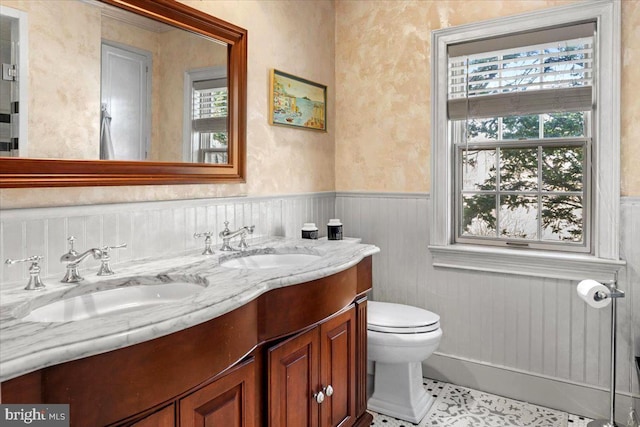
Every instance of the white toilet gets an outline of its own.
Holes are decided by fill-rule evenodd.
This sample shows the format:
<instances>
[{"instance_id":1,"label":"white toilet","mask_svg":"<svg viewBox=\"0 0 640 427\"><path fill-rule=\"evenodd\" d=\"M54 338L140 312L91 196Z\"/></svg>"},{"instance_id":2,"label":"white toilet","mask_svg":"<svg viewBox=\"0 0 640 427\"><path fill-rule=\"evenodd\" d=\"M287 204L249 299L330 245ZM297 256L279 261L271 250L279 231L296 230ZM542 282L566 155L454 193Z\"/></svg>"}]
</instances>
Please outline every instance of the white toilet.
<instances>
[{"instance_id":1,"label":"white toilet","mask_svg":"<svg viewBox=\"0 0 640 427\"><path fill-rule=\"evenodd\" d=\"M438 347L442 334L439 321L440 317L436 314L420 308L399 304L370 301L367 309L368 321L368 360L375 362L374 391L368 402L369 410L418 424L425 415L433 402L433 397L424 390L422 382L422 361L428 358Z\"/></svg>"}]
</instances>

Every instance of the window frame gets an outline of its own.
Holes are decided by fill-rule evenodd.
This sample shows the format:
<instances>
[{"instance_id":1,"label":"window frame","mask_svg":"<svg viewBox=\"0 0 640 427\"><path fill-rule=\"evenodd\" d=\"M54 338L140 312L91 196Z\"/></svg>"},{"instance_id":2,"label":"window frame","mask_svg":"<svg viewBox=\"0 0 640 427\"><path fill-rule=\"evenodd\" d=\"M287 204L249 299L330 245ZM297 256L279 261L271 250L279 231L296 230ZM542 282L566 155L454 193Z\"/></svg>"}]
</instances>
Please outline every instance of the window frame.
<instances>
[{"instance_id":1,"label":"window frame","mask_svg":"<svg viewBox=\"0 0 640 427\"><path fill-rule=\"evenodd\" d=\"M192 151L194 154L195 161L199 163L216 164L228 164L228 156L229 152L228 145L228 127L223 132L211 131L204 131L192 129ZM224 133L227 137L227 146L223 147L215 147L203 148L203 143L207 137L220 142L213 136L220 133ZM191 104L191 110L192 124L198 120L193 118L196 104L195 95L196 90L192 83ZM206 79L224 83L208 88L209 89L221 89L228 90L228 86L226 82L226 77L222 78L210 79ZM224 161L220 162L214 161L207 161L207 155L210 154L216 155L221 154ZM224 118L224 122L228 122L228 114L219 117ZM227 93L227 108L228 106L228 91Z\"/></svg>"},{"instance_id":2,"label":"window frame","mask_svg":"<svg viewBox=\"0 0 640 427\"><path fill-rule=\"evenodd\" d=\"M625 262L619 259L620 159L620 71L621 67L620 2L613 0L598 0L593 2L575 4L433 31L431 37L431 85L432 89L431 110L432 139L431 154L432 179L431 186L431 200L430 249L434 266L577 280L588 277L598 280L613 280ZM591 170L592 195L591 252L587 254L519 248L494 247L455 242L455 148L449 137L449 121L447 116L448 66L447 45L537 30L547 27L562 26L594 20L598 29L594 42L595 75L593 85L595 107L591 118L594 122Z\"/></svg>"},{"instance_id":3,"label":"window frame","mask_svg":"<svg viewBox=\"0 0 640 427\"><path fill-rule=\"evenodd\" d=\"M199 145L195 147L196 143L193 128L193 83L200 80L211 80L228 78L226 66L214 66L197 69L188 70L184 72L183 95L183 105L188 108L183 108L183 131L182 152L183 162L192 163L199 163L200 151ZM230 146L228 145L225 151L229 157L230 153ZM228 124L228 115L227 118L227 135L229 131Z\"/></svg>"},{"instance_id":4,"label":"window frame","mask_svg":"<svg viewBox=\"0 0 640 427\"><path fill-rule=\"evenodd\" d=\"M453 223L454 227L453 239L456 243L471 244L505 247L514 246L546 250L583 253L590 253L592 249L591 242L591 189L590 164L592 140L590 136L590 124L589 113L584 113L585 136L577 137L564 137L544 138L540 129L539 138L519 140L508 140L504 139L470 142L468 144L456 142L462 138L458 135L464 134L457 128L463 124L450 121L451 131L453 139L452 144L454 151L454 219ZM499 237L467 236L461 233L462 203L464 196L471 193L482 194L495 194L497 199L505 195L521 195L531 197L536 197L538 206L537 232L538 239L524 239ZM498 150L507 149L535 149L538 153L537 190L519 191L503 190L498 183L495 190L476 191L464 190L462 157L465 149L474 150L495 149L497 157L495 161L499 162ZM557 241L540 239L541 227L541 211L540 206L542 197L557 195L569 195L582 197L583 209L582 217L583 227L583 240L579 243ZM540 167L541 157L541 150L553 147L581 147L584 151L584 159L582 163L583 177L583 186L581 191L566 192L547 192L542 187L543 176ZM499 210L497 210L497 225L501 225ZM537 115L542 119L544 112ZM540 128L542 127L542 120L540 120ZM496 176L500 175L497 169Z\"/></svg>"}]
</instances>

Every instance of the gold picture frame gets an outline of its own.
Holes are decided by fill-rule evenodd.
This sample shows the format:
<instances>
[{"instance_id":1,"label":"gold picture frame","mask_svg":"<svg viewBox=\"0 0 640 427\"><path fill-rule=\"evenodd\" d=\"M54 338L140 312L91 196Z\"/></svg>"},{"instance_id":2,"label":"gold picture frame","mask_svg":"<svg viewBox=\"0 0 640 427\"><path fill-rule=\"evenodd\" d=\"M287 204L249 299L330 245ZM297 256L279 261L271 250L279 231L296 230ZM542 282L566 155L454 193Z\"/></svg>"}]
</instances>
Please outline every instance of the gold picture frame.
<instances>
[{"instance_id":1,"label":"gold picture frame","mask_svg":"<svg viewBox=\"0 0 640 427\"><path fill-rule=\"evenodd\" d=\"M270 84L269 121L271 125L279 125L326 132L327 86L304 79L272 68L270 75Z\"/></svg>"}]
</instances>

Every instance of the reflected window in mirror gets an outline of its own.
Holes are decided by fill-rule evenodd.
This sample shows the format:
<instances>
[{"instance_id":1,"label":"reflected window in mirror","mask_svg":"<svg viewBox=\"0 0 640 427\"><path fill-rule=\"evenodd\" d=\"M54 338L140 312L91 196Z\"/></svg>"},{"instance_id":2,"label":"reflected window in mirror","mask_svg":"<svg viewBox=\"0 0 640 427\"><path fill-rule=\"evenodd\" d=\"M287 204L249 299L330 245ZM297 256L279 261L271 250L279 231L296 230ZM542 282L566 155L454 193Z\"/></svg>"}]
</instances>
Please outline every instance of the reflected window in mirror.
<instances>
[{"instance_id":1,"label":"reflected window in mirror","mask_svg":"<svg viewBox=\"0 0 640 427\"><path fill-rule=\"evenodd\" d=\"M228 164L228 91L227 80L225 67L214 67L187 72L185 99L189 98L191 102L190 127L185 132L185 161L213 164ZM185 119L186 126L190 126Z\"/></svg>"}]
</instances>

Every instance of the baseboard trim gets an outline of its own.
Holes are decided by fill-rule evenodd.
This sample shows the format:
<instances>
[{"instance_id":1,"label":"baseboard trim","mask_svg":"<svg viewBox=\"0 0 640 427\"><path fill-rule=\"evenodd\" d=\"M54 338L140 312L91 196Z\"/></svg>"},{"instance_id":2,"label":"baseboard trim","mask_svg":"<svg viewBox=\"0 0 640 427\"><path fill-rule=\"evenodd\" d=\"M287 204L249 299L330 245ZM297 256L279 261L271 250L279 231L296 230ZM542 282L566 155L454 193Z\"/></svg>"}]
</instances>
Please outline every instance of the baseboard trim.
<instances>
[{"instance_id":1,"label":"baseboard trim","mask_svg":"<svg viewBox=\"0 0 640 427\"><path fill-rule=\"evenodd\" d=\"M609 418L609 391L601 388L541 376L454 357L441 354L434 354L423 363L423 375L426 377L467 387L510 398L564 411L569 413L596 419ZM625 424L630 407L634 407L637 413L640 409L640 396L623 393L616 393L616 421Z\"/></svg>"}]
</instances>

